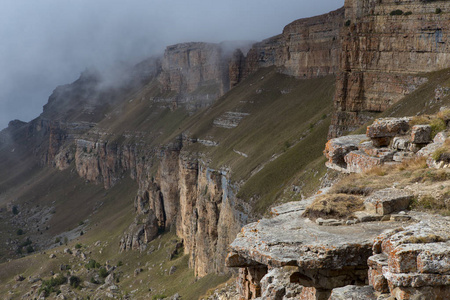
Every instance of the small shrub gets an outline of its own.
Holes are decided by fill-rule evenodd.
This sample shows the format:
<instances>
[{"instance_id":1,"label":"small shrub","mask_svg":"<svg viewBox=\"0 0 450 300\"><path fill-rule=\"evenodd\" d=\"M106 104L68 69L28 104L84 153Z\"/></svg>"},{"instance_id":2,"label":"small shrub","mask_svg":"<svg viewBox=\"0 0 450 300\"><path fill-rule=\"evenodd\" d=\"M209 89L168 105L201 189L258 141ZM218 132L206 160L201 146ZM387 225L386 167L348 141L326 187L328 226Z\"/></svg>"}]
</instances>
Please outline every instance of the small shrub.
<instances>
[{"instance_id":1,"label":"small shrub","mask_svg":"<svg viewBox=\"0 0 450 300\"><path fill-rule=\"evenodd\" d=\"M12 209L12 213L15 215L17 215L19 212L18 208L16 207L18 206L13 206Z\"/></svg>"},{"instance_id":2,"label":"small shrub","mask_svg":"<svg viewBox=\"0 0 450 300\"><path fill-rule=\"evenodd\" d=\"M55 239L55 243L60 243L61 240L60 237L58 237Z\"/></svg>"},{"instance_id":3,"label":"small shrub","mask_svg":"<svg viewBox=\"0 0 450 300\"><path fill-rule=\"evenodd\" d=\"M395 10L394 10L390 12L391 17L392 16L397 15L403 15L403 11L399 9Z\"/></svg>"},{"instance_id":4,"label":"small shrub","mask_svg":"<svg viewBox=\"0 0 450 300\"><path fill-rule=\"evenodd\" d=\"M406 16L412 15L412 12L410 11L408 11L403 14Z\"/></svg>"},{"instance_id":5,"label":"small shrub","mask_svg":"<svg viewBox=\"0 0 450 300\"><path fill-rule=\"evenodd\" d=\"M433 138L437 135L436 134L446 129L446 124L442 119L438 118L435 118L431 120L430 124L432 132L431 133L431 138Z\"/></svg>"},{"instance_id":6,"label":"small shrub","mask_svg":"<svg viewBox=\"0 0 450 300\"><path fill-rule=\"evenodd\" d=\"M347 27L349 27L351 24L351 20L348 20L343 24Z\"/></svg>"},{"instance_id":7,"label":"small shrub","mask_svg":"<svg viewBox=\"0 0 450 300\"><path fill-rule=\"evenodd\" d=\"M97 268L97 264L99 266L101 265L95 261L97 260L92 259L90 260L89 261L87 265L86 263L85 267L88 269L93 269Z\"/></svg>"},{"instance_id":8,"label":"small shrub","mask_svg":"<svg viewBox=\"0 0 450 300\"><path fill-rule=\"evenodd\" d=\"M18 229L16 232L16 235L20 235L19 236L24 234L24 231L22 229Z\"/></svg>"},{"instance_id":9,"label":"small shrub","mask_svg":"<svg viewBox=\"0 0 450 300\"><path fill-rule=\"evenodd\" d=\"M91 277L90 280L91 283L95 284L99 284L100 283L96 280L95 279L94 277Z\"/></svg>"},{"instance_id":10,"label":"small shrub","mask_svg":"<svg viewBox=\"0 0 450 300\"><path fill-rule=\"evenodd\" d=\"M81 283L81 279L79 277L75 276L71 276L69 279L69 282L70 286L75 287L73 288L77 288L79 287Z\"/></svg>"},{"instance_id":11,"label":"small shrub","mask_svg":"<svg viewBox=\"0 0 450 300\"><path fill-rule=\"evenodd\" d=\"M44 297L48 297L51 293L56 292L58 291L57 287L60 285L64 284L67 282L67 278L65 277L61 274L58 275L48 280L43 280L40 289L38 290L38 294L39 294L43 293Z\"/></svg>"},{"instance_id":12,"label":"small shrub","mask_svg":"<svg viewBox=\"0 0 450 300\"><path fill-rule=\"evenodd\" d=\"M441 8L436 8L435 13L438 14L442 13L442 12Z\"/></svg>"},{"instance_id":13,"label":"small shrub","mask_svg":"<svg viewBox=\"0 0 450 300\"><path fill-rule=\"evenodd\" d=\"M162 299L167 298L167 296L163 294L156 294L158 295L154 295L152 298L152 300L158 300Z\"/></svg>"},{"instance_id":14,"label":"small shrub","mask_svg":"<svg viewBox=\"0 0 450 300\"><path fill-rule=\"evenodd\" d=\"M123 265L123 262L121 261L119 261L117 265L119 267Z\"/></svg>"},{"instance_id":15,"label":"small shrub","mask_svg":"<svg viewBox=\"0 0 450 300\"><path fill-rule=\"evenodd\" d=\"M75 246L75 249L81 249L82 247L83 246L79 243L78 242Z\"/></svg>"},{"instance_id":16,"label":"small shrub","mask_svg":"<svg viewBox=\"0 0 450 300\"><path fill-rule=\"evenodd\" d=\"M98 273L100 277L105 278L107 277L109 273L108 272L106 269L107 268L102 267L100 268Z\"/></svg>"},{"instance_id":17,"label":"small shrub","mask_svg":"<svg viewBox=\"0 0 450 300\"><path fill-rule=\"evenodd\" d=\"M30 245L28 245L26 249L27 253L31 253L34 252L34 248Z\"/></svg>"}]
</instances>

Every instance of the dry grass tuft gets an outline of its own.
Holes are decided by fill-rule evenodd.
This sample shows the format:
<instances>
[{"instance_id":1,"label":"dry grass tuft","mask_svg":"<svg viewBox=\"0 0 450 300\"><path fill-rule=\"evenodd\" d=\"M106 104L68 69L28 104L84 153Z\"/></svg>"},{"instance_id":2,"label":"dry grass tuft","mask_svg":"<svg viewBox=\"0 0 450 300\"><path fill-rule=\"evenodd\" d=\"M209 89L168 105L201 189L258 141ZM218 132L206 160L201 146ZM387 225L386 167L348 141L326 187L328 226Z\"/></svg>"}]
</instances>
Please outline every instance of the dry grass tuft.
<instances>
[{"instance_id":1,"label":"dry grass tuft","mask_svg":"<svg viewBox=\"0 0 450 300\"><path fill-rule=\"evenodd\" d=\"M424 169L428 168L428 166L426 162L427 158L425 157L417 157L415 158L409 159L402 161L402 163L396 166L397 171L412 170Z\"/></svg>"},{"instance_id":2,"label":"dry grass tuft","mask_svg":"<svg viewBox=\"0 0 450 300\"><path fill-rule=\"evenodd\" d=\"M312 204L305 210L304 216L314 220L320 217L321 218L329 219L330 218L345 219L349 217L352 217L354 212L363 210L364 208L363 201L361 197L353 195L343 194L326 194L316 198Z\"/></svg>"},{"instance_id":3,"label":"dry grass tuft","mask_svg":"<svg viewBox=\"0 0 450 300\"><path fill-rule=\"evenodd\" d=\"M450 109L446 109L446 110L441 111L437 113L437 117L441 119L446 122L450 121Z\"/></svg>"}]
</instances>

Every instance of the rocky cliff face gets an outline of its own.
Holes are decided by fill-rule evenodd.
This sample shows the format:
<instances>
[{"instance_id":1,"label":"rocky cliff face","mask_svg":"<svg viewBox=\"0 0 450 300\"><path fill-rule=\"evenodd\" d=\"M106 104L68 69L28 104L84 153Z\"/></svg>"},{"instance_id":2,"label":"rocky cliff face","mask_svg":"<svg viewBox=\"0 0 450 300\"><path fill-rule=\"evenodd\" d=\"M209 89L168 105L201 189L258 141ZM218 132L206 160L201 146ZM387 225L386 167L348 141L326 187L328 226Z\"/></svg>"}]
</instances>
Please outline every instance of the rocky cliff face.
<instances>
[{"instance_id":1,"label":"rocky cliff face","mask_svg":"<svg viewBox=\"0 0 450 300\"><path fill-rule=\"evenodd\" d=\"M188 153L182 151L182 139L161 151L161 158L156 176L151 176L152 158L157 151L144 153L141 147L111 144L98 141L77 140L74 161L78 174L85 179L98 183L103 183L106 189L111 187L128 172L139 184L139 190L135 200L136 218L123 238L120 247L122 251L135 250L145 251L148 243L162 231L173 230L182 239L185 252L190 255L190 266L194 269L196 276L204 276L210 273L220 273L227 272L223 264L228 246L242 226L248 222L247 210L237 209L237 200L234 195L236 189L230 182L227 172L212 170L204 163Z\"/></svg>"},{"instance_id":2,"label":"rocky cliff face","mask_svg":"<svg viewBox=\"0 0 450 300\"><path fill-rule=\"evenodd\" d=\"M357 128L369 119L368 112L381 112L426 81L419 73L434 71L450 67L450 49L448 44L450 31L450 15L445 12L450 11L450 4L444 1L399 1L391 0L385 1L367 0L363 1L347 0L345 4L345 26L340 30L341 48L335 98L335 111L332 125L328 137L335 137ZM436 9L440 9L443 13L436 13Z\"/></svg>"},{"instance_id":3,"label":"rocky cliff face","mask_svg":"<svg viewBox=\"0 0 450 300\"><path fill-rule=\"evenodd\" d=\"M176 101L192 109L208 106L216 99L225 93L229 88L228 59L220 44L202 43L197 43L188 43L178 44L167 47L162 62L162 71L159 76L159 80L164 90L173 91L177 93Z\"/></svg>"},{"instance_id":4,"label":"rocky cliff face","mask_svg":"<svg viewBox=\"0 0 450 300\"><path fill-rule=\"evenodd\" d=\"M344 9L340 9L323 15L304 19L300 19L289 24L285 27L282 34L254 44L247 54L245 61L245 65L240 76L243 78L254 72L261 67L276 66L281 73L301 78L310 78L335 74L338 69L340 48L339 35L340 29L343 25L344 15Z\"/></svg>"}]
</instances>

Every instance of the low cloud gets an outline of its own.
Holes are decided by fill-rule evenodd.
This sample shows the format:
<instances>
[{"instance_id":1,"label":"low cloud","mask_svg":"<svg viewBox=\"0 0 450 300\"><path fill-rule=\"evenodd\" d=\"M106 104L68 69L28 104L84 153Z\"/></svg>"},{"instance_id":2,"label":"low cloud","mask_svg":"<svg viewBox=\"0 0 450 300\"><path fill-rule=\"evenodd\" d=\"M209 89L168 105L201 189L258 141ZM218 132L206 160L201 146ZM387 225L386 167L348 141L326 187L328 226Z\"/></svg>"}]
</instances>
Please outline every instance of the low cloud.
<instances>
[{"instance_id":1,"label":"low cloud","mask_svg":"<svg viewBox=\"0 0 450 300\"><path fill-rule=\"evenodd\" d=\"M338 8L343 5L344 0L318 0L313 2L305 0L237 0L219 1L193 0L189 1L173 0L132 0L128 1L108 0L56 0L28 1L4 0L0 13L0 128L4 128L11 119L21 119L27 121L38 116L52 91L58 85L75 81L80 73L87 68L107 69L118 62L136 63L154 54L162 53L165 46L181 42L196 41L219 42L229 40L260 40L280 33L284 25L296 19L324 13Z\"/></svg>"}]
</instances>

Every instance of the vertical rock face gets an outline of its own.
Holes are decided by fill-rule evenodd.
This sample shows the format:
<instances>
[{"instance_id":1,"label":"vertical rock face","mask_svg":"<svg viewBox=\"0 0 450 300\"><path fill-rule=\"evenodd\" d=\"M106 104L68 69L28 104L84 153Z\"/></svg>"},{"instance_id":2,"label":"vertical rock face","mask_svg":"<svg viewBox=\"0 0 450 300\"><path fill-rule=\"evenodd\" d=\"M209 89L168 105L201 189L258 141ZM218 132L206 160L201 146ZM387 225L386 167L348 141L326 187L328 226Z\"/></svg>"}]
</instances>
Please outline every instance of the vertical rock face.
<instances>
[{"instance_id":1,"label":"vertical rock face","mask_svg":"<svg viewBox=\"0 0 450 300\"><path fill-rule=\"evenodd\" d=\"M223 94L229 89L228 61L225 57L220 44L202 43L188 43L178 44L167 47L164 56L162 63L162 72L158 78L164 89L177 92L180 97L179 102L186 102L194 100L186 94L188 94L196 92L197 106L206 106Z\"/></svg>"},{"instance_id":2,"label":"vertical rock face","mask_svg":"<svg viewBox=\"0 0 450 300\"><path fill-rule=\"evenodd\" d=\"M339 136L346 132L357 128L369 119L364 112L381 112L426 81L420 76L420 72L430 72L450 67L450 47L448 43L450 36L450 15L446 13L436 13L437 7L446 12L450 11L450 3L441 1L422 1L418 0L404 1L389 0L385 1L369 0L360 1L352 0L345 0L345 25L341 30L341 39L342 47L336 86L335 103L335 113L329 133L330 138Z\"/></svg>"},{"instance_id":3,"label":"vertical rock face","mask_svg":"<svg viewBox=\"0 0 450 300\"><path fill-rule=\"evenodd\" d=\"M212 170L200 162L184 155L178 150L167 150L160 164L157 176L153 179L140 180L140 189L135 201L135 207L137 215L135 223L131 225L130 229L121 242L121 250L136 249L145 250L149 234L161 230L175 230L178 236L183 239L185 252L190 254L190 267L194 269L196 276L204 276L210 273L225 273L224 262L228 246L247 219L246 214L237 210L234 195L234 188L230 186L229 179L226 173Z\"/></svg>"},{"instance_id":4,"label":"vertical rock face","mask_svg":"<svg viewBox=\"0 0 450 300\"><path fill-rule=\"evenodd\" d=\"M261 67L276 66L282 73L293 76L303 78L310 78L335 74L338 69L340 48L339 36L339 32L344 20L344 9L340 9L330 13L310 18L296 20L285 27L282 34L268 39L254 45L247 55L246 62L242 77L243 78L254 72Z\"/></svg>"}]
</instances>

